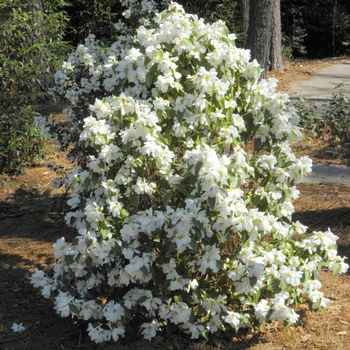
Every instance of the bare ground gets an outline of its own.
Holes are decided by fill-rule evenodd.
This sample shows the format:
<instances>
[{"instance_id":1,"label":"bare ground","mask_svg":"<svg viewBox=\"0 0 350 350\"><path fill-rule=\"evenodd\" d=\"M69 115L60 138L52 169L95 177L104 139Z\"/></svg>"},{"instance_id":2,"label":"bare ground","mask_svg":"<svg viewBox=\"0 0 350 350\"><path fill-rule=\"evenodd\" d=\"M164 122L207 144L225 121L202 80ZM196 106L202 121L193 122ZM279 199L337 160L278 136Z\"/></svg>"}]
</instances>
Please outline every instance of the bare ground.
<instances>
[{"instance_id":1,"label":"bare ground","mask_svg":"<svg viewBox=\"0 0 350 350\"><path fill-rule=\"evenodd\" d=\"M152 342L144 341L134 336L115 345L98 346L90 341L86 332L86 325L71 319L63 319L56 314L50 301L43 299L29 283L29 277L35 267L49 271L54 265L52 245L58 238L65 236L69 241L75 234L64 224L64 214L67 209L65 202L67 197L63 190L53 190L51 184L56 175L44 167L47 161L60 165L60 172L69 171L72 165L65 160L64 154L55 152L52 144L48 146L48 159L22 175L0 175L0 349L9 350L45 350L103 349L140 350L161 349L178 350L183 349L210 350L229 349L272 350L320 349L327 350L333 349L350 350L350 274L335 277L329 272L322 273L323 292L332 300L326 312L311 313L304 304L299 307L300 320L297 325L283 328L280 323L265 325L258 331L248 330L237 334L233 333L211 337L209 342L204 340L192 341L182 335L173 334L166 337L158 336ZM339 237L339 249L341 254L350 257L350 189L323 185L300 184L301 197L294 203L296 210L294 218L309 226L313 230L327 230L329 226ZM342 164L348 164L349 157L343 146L325 139L308 138L294 146L297 154L309 154L315 161ZM290 83L311 77L314 73L328 65L343 62L343 58L312 61L302 60L287 62L285 71L268 73L280 79L279 90L286 91ZM62 118L60 105L48 104L44 106L32 106L44 113L48 111L58 118ZM22 333L12 333L11 326L13 322L25 324L26 331Z\"/></svg>"}]
</instances>

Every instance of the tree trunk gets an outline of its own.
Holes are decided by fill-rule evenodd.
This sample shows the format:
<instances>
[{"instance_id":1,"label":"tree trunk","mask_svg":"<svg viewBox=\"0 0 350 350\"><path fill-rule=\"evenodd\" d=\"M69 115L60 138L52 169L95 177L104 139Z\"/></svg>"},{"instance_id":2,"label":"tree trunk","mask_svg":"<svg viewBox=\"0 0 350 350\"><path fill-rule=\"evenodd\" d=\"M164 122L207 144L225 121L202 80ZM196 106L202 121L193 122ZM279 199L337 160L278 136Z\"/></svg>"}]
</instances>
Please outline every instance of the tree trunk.
<instances>
[{"instance_id":1,"label":"tree trunk","mask_svg":"<svg viewBox=\"0 0 350 350\"><path fill-rule=\"evenodd\" d=\"M249 0L242 0L242 27L243 31L245 34L244 43L244 47L246 43L247 32L248 34L249 22Z\"/></svg>"},{"instance_id":2,"label":"tree trunk","mask_svg":"<svg viewBox=\"0 0 350 350\"><path fill-rule=\"evenodd\" d=\"M272 26L273 12L274 0L250 0L249 19L249 25L247 35L246 46L251 52L251 58L258 61L263 71L262 70L261 78L265 77L270 65L270 53L272 33L273 25Z\"/></svg>"},{"instance_id":3,"label":"tree trunk","mask_svg":"<svg viewBox=\"0 0 350 350\"><path fill-rule=\"evenodd\" d=\"M272 26L273 24L272 33L270 53L270 65L269 70L284 70L284 65L281 46L282 45L281 30L281 19L280 0L274 0Z\"/></svg>"},{"instance_id":4,"label":"tree trunk","mask_svg":"<svg viewBox=\"0 0 350 350\"><path fill-rule=\"evenodd\" d=\"M251 58L257 60L263 70L261 77L262 78L266 77L266 72L270 70L283 70L284 66L281 45L281 23L280 0L242 0L243 29L247 35L245 47L251 51Z\"/></svg>"}]
</instances>

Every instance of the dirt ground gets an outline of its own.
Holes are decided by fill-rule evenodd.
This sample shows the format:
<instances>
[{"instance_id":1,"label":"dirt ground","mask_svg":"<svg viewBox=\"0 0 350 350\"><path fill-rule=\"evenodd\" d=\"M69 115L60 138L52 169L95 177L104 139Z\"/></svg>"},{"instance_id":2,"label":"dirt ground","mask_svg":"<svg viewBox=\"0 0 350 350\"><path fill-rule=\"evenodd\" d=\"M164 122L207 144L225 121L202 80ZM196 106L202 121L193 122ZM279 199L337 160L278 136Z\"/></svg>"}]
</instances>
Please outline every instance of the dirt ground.
<instances>
[{"instance_id":1,"label":"dirt ground","mask_svg":"<svg viewBox=\"0 0 350 350\"><path fill-rule=\"evenodd\" d=\"M175 335L165 338L158 336L151 343L140 339L128 339L117 344L98 346L90 341L86 332L86 324L70 319L63 319L54 312L52 303L42 298L29 283L29 277L35 267L48 271L54 266L52 244L63 235L68 241L74 237L74 232L65 225L64 218L67 196L63 189L54 190L51 183L57 175L44 166L46 162L56 163L61 173L71 170L72 165L66 161L64 153L57 153L53 145L48 144L48 158L33 168L28 168L26 173L21 175L0 175L0 350L46 350L103 349L140 350L161 349L178 350L182 349L211 350L227 349L274 350L298 350L331 349L346 350L350 349L350 274L334 277L329 271L322 273L323 290L326 296L332 300L326 312L310 313L305 305L299 306L300 321L294 326L283 328L280 323L266 325L259 331L248 330L244 332L213 337L207 342L203 340L191 341L182 335ZM302 183L299 187L301 194L294 204L296 209L294 219L299 220L313 230L327 230L329 226L333 232L339 236L339 250L341 254L350 258L350 188L346 188ZM316 139L309 136L293 147L298 155L309 154L315 161L342 164L349 164L349 155L344 150L344 145L335 144L326 139ZM279 90L286 91L291 82L309 78L320 69L329 65L342 62L344 58L312 61L297 60L286 63L285 71L279 72L271 72L267 75L279 78ZM57 118L61 118L62 105L48 104L44 106L32 106L44 113L50 112ZM27 330L22 333L13 333L10 326L14 323L23 323Z\"/></svg>"}]
</instances>

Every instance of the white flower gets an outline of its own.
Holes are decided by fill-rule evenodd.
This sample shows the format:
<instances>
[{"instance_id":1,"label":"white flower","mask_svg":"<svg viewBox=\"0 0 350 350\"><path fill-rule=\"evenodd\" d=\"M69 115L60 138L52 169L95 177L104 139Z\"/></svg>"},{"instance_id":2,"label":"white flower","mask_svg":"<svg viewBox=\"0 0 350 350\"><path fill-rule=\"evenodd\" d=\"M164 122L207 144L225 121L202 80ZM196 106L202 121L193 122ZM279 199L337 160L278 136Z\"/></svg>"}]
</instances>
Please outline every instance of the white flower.
<instances>
[{"instance_id":1,"label":"white flower","mask_svg":"<svg viewBox=\"0 0 350 350\"><path fill-rule=\"evenodd\" d=\"M123 203L119 202L118 199L119 199L118 196L114 196L110 198L112 199L107 199L107 202L109 206L109 211L112 215L112 216L116 217L120 215L120 212L123 207Z\"/></svg>"},{"instance_id":2,"label":"white flower","mask_svg":"<svg viewBox=\"0 0 350 350\"><path fill-rule=\"evenodd\" d=\"M14 332L21 332L25 331L25 326L24 328L23 323L17 324L18 323L13 323L13 326L12 324L11 328L13 331Z\"/></svg>"},{"instance_id":3,"label":"white flower","mask_svg":"<svg viewBox=\"0 0 350 350\"><path fill-rule=\"evenodd\" d=\"M280 273L286 283L291 285L295 287L301 284L301 279L303 275L302 271L297 271L296 269L283 265L280 269Z\"/></svg>"},{"instance_id":4,"label":"white flower","mask_svg":"<svg viewBox=\"0 0 350 350\"><path fill-rule=\"evenodd\" d=\"M104 317L105 317L107 321L113 322L120 321L125 314L124 308L118 303L113 302L115 301L110 301L104 306L103 311Z\"/></svg>"},{"instance_id":5,"label":"white flower","mask_svg":"<svg viewBox=\"0 0 350 350\"><path fill-rule=\"evenodd\" d=\"M81 305L81 309L79 313L79 316L84 320L89 320L92 316L97 307L96 308L95 301L91 300L92 301L84 301Z\"/></svg>"},{"instance_id":6,"label":"white flower","mask_svg":"<svg viewBox=\"0 0 350 350\"><path fill-rule=\"evenodd\" d=\"M234 327L237 327L240 323L240 314L235 312L230 311L226 311L228 312L228 315L224 316L222 316L222 319L227 323Z\"/></svg>"},{"instance_id":7,"label":"white flower","mask_svg":"<svg viewBox=\"0 0 350 350\"><path fill-rule=\"evenodd\" d=\"M214 333L218 331L218 330L222 325L222 321L220 319L219 315L213 315L206 324L207 328L208 329L210 333Z\"/></svg>"},{"instance_id":8,"label":"white flower","mask_svg":"<svg viewBox=\"0 0 350 350\"><path fill-rule=\"evenodd\" d=\"M191 314L191 310L186 303L182 302L177 302L172 305L173 308L170 314L171 318L171 321L175 324L183 323L187 323L189 321Z\"/></svg>"},{"instance_id":9,"label":"white flower","mask_svg":"<svg viewBox=\"0 0 350 350\"><path fill-rule=\"evenodd\" d=\"M142 305L147 309L151 316L155 315L155 310L157 310L160 306L162 303L161 299L154 297L150 297L140 304Z\"/></svg>"},{"instance_id":10,"label":"white flower","mask_svg":"<svg viewBox=\"0 0 350 350\"><path fill-rule=\"evenodd\" d=\"M213 68L211 68L208 72L204 67L200 67L197 74L196 75L193 79L194 85L199 87L198 88L204 92L209 93L210 93L214 84L217 80L217 71Z\"/></svg>"},{"instance_id":11,"label":"white flower","mask_svg":"<svg viewBox=\"0 0 350 350\"><path fill-rule=\"evenodd\" d=\"M113 341L117 342L119 340L120 336L124 336L125 332L125 329L123 325L118 325L118 327L115 327L110 330L110 336L113 340Z\"/></svg>"},{"instance_id":12,"label":"white flower","mask_svg":"<svg viewBox=\"0 0 350 350\"><path fill-rule=\"evenodd\" d=\"M166 273L166 279L175 279L180 276L179 275L176 270L176 264L175 259L171 258L169 264L164 264L162 265L162 269L164 273L165 275Z\"/></svg>"},{"instance_id":13,"label":"white flower","mask_svg":"<svg viewBox=\"0 0 350 350\"><path fill-rule=\"evenodd\" d=\"M35 267L35 271L31 276L30 281L36 289L37 288L46 286L49 282L49 279L45 276L44 272L39 270L36 268Z\"/></svg>"},{"instance_id":14,"label":"white flower","mask_svg":"<svg viewBox=\"0 0 350 350\"><path fill-rule=\"evenodd\" d=\"M107 341L108 337L107 336L107 330L105 330L100 326L99 325L95 327L90 323L89 322L88 329L88 333L92 341L93 341L96 343L102 343L106 341Z\"/></svg>"},{"instance_id":15,"label":"white flower","mask_svg":"<svg viewBox=\"0 0 350 350\"><path fill-rule=\"evenodd\" d=\"M264 322L267 320L266 317L270 309L270 307L267 300L263 299L255 306L254 305L255 315L259 321L260 322Z\"/></svg>"},{"instance_id":16,"label":"white flower","mask_svg":"<svg viewBox=\"0 0 350 350\"><path fill-rule=\"evenodd\" d=\"M213 272L217 272L218 270L217 263L220 259L220 252L219 248L216 247L216 243L212 246L206 246L205 249L206 252L203 255L197 262L197 266L198 264L199 266L198 270L203 274L205 274L207 269L210 268Z\"/></svg>"},{"instance_id":17,"label":"white flower","mask_svg":"<svg viewBox=\"0 0 350 350\"><path fill-rule=\"evenodd\" d=\"M226 306L224 305L225 299L226 301L226 296L219 295L218 297L214 299L210 298L205 299L202 305L205 310L213 314L221 313L222 309L224 311L226 311Z\"/></svg>"},{"instance_id":18,"label":"white flower","mask_svg":"<svg viewBox=\"0 0 350 350\"><path fill-rule=\"evenodd\" d=\"M156 184L152 182L147 182L145 178L138 177L137 180L136 184L132 186L132 187L137 194L146 194L151 195L155 189L156 188Z\"/></svg>"},{"instance_id":19,"label":"white flower","mask_svg":"<svg viewBox=\"0 0 350 350\"><path fill-rule=\"evenodd\" d=\"M182 328L186 333L190 333L191 335L191 339L198 339L199 337L202 333L204 329L204 326L200 324L194 324L187 322L182 327Z\"/></svg>"},{"instance_id":20,"label":"white flower","mask_svg":"<svg viewBox=\"0 0 350 350\"><path fill-rule=\"evenodd\" d=\"M86 216L86 219L90 222L96 222L101 221L104 219L104 215L102 211L103 208L98 204L99 203L89 201L85 207L84 212Z\"/></svg>"},{"instance_id":21,"label":"white flower","mask_svg":"<svg viewBox=\"0 0 350 350\"><path fill-rule=\"evenodd\" d=\"M142 334L144 338L144 339L151 340L156 334L156 332L159 328L159 324L155 321L153 321L149 323L144 323L140 326L143 328Z\"/></svg>"},{"instance_id":22,"label":"white flower","mask_svg":"<svg viewBox=\"0 0 350 350\"><path fill-rule=\"evenodd\" d=\"M65 292L59 291L59 293L55 298L55 304L54 308L58 314L59 313L62 317L66 317L70 315L71 313L69 305L73 302L74 297L67 292Z\"/></svg>"}]
</instances>

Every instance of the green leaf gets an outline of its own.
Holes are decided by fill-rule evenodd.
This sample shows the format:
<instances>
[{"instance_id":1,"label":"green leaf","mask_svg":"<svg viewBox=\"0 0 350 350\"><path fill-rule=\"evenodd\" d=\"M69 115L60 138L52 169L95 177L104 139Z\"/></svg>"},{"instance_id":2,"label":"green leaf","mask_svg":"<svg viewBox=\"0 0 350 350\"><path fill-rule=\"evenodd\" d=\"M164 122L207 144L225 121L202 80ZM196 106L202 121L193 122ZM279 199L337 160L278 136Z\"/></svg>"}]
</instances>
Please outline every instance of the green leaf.
<instances>
[{"instance_id":1,"label":"green leaf","mask_svg":"<svg viewBox=\"0 0 350 350\"><path fill-rule=\"evenodd\" d=\"M69 265L73 263L74 261L73 257L71 255L67 255L64 257L64 261L66 265Z\"/></svg>"},{"instance_id":2,"label":"green leaf","mask_svg":"<svg viewBox=\"0 0 350 350\"><path fill-rule=\"evenodd\" d=\"M232 110L231 108L227 110L225 114L226 116L226 120L229 122L233 121L232 120Z\"/></svg>"},{"instance_id":3,"label":"green leaf","mask_svg":"<svg viewBox=\"0 0 350 350\"><path fill-rule=\"evenodd\" d=\"M75 314L78 315L79 315L80 310L77 308L77 306L71 303L70 302L69 307L70 311Z\"/></svg>"},{"instance_id":4,"label":"green leaf","mask_svg":"<svg viewBox=\"0 0 350 350\"><path fill-rule=\"evenodd\" d=\"M222 262L223 261L217 260L216 261L216 265L219 270L222 270L224 266Z\"/></svg>"},{"instance_id":5,"label":"green leaf","mask_svg":"<svg viewBox=\"0 0 350 350\"><path fill-rule=\"evenodd\" d=\"M275 295L278 292L280 283L280 280L277 279L273 277L271 277L267 282L267 290L273 292Z\"/></svg>"},{"instance_id":6,"label":"green leaf","mask_svg":"<svg viewBox=\"0 0 350 350\"><path fill-rule=\"evenodd\" d=\"M83 184L85 191L88 191L90 184L91 181L89 177L88 177L84 180L84 184Z\"/></svg>"},{"instance_id":7,"label":"green leaf","mask_svg":"<svg viewBox=\"0 0 350 350\"><path fill-rule=\"evenodd\" d=\"M257 281L258 280L256 276L253 276L249 278L250 283L251 287L254 287L256 285Z\"/></svg>"},{"instance_id":8,"label":"green leaf","mask_svg":"<svg viewBox=\"0 0 350 350\"><path fill-rule=\"evenodd\" d=\"M104 221L100 221L98 224L98 227L100 232L103 239L106 239L107 236L110 231L111 230L107 227L105 222Z\"/></svg>"},{"instance_id":9,"label":"green leaf","mask_svg":"<svg viewBox=\"0 0 350 350\"><path fill-rule=\"evenodd\" d=\"M270 174L267 174L267 175L262 181L260 184L261 187L265 187L270 180Z\"/></svg>"},{"instance_id":10,"label":"green leaf","mask_svg":"<svg viewBox=\"0 0 350 350\"><path fill-rule=\"evenodd\" d=\"M140 231L139 234L138 232L139 238L140 238L147 242L147 240L148 242L150 238L149 237L145 232Z\"/></svg>"},{"instance_id":11,"label":"green leaf","mask_svg":"<svg viewBox=\"0 0 350 350\"><path fill-rule=\"evenodd\" d=\"M176 113L176 117L178 122L180 123L182 120L185 114L185 111L181 111L179 109Z\"/></svg>"},{"instance_id":12,"label":"green leaf","mask_svg":"<svg viewBox=\"0 0 350 350\"><path fill-rule=\"evenodd\" d=\"M216 202L216 197L208 197L208 204L211 209L214 210Z\"/></svg>"},{"instance_id":13,"label":"green leaf","mask_svg":"<svg viewBox=\"0 0 350 350\"><path fill-rule=\"evenodd\" d=\"M151 58L147 56L146 56L144 60L144 66L145 66L149 65L147 64L151 62Z\"/></svg>"},{"instance_id":14,"label":"green leaf","mask_svg":"<svg viewBox=\"0 0 350 350\"><path fill-rule=\"evenodd\" d=\"M338 275L340 273L341 269L341 265L336 263L333 265L333 275Z\"/></svg>"},{"instance_id":15,"label":"green leaf","mask_svg":"<svg viewBox=\"0 0 350 350\"><path fill-rule=\"evenodd\" d=\"M179 303L183 301L182 296L178 295L175 295L174 297L174 301L177 303Z\"/></svg>"},{"instance_id":16,"label":"green leaf","mask_svg":"<svg viewBox=\"0 0 350 350\"><path fill-rule=\"evenodd\" d=\"M169 245L169 250L168 248L169 253L173 253L176 249L177 247L176 243L172 242L170 242Z\"/></svg>"},{"instance_id":17,"label":"green leaf","mask_svg":"<svg viewBox=\"0 0 350 350\"><path fill-rule=\"evenodd\" d=\"M229 281L228 280L227 276L224 276L222 277L218 280L217 285L221 287L225 285L227 285L225 284Z\"/></svg>"},{"instance_id":18,"label":"green leaf","mask_svg":"<svg viewBox=\"0 0 350 350\"><path fill-rule=\"evenodd\" d=\"M311 278L311 271L305 270L303 276L301 280L302 283L304 283L310 280Z\"/></svg>"},{"instance_id":19,"label":"green leaf","mask_svg":"<svg viewBox=\"0 0 350 350\"><path fill-rule=\"evenodd\" d=\"M168 192L163 196L162 201L162 202L165 208L167 206L172 196L172 192Z\"/></svg>"},{"instance_id":20,"label":"green leaf","mask_svg":"<svg viewBox=\"0 0 350 350\"><path fill-rule=\"evenodd\" d=\"M146 266L142 266L140 269L147 277L149 274L149 272Z\"/></svg>"},{"instance_id":21,"label":"green leaf","mask_svg":"<svg viewBox=\"0 0 350 350\"><path fill-rule=\"evenodd\" d=\"M182 300L188 304L193 304L194 300L192 296L189 294L185 294L182 298L184 299Z\"/></svg>"},{"instance_id":22,"label":"green leaf","mask_svg":"<svg viewBox=\"0 0 350 350\"><path fill-rule=\"evenodd\" d=\"M111 249L110 254L110 256L114 256L118 255L120 256L122 255L122 251L121 247L117 244Z\"/></svg>"},{"instance_id":23,"label":"green leaf","mask_svg":"<svg viewBox=\"0 0 350 350\"><path fill-rule=\"evenodd\" d=\"M260 150L261 150L262 144L261 140L260 138L256 138L254 141L254 151L257 152Z\"/></svg>"},{"instance_id":24,"label":"green leaf","mask_svg":"<svg viewBox=\"0 0 350 350\"><path fill-rule=\"evenodd\" d=\"M191 250L197 251L197 246L195 241L194 240L190 240L192 241L189 243L189 246L193 249Z\"/></svg>"},{"instance_id":25,"label":"green leaf","mask_svg":"<svg viewBox=\"0 0 350 350\"><path fill-rule=\"evenodd\" d=\"M87 237L85 240L86 247L89 248L93 242L93 239Z\"/></svg>"},{"instance_id":26,"label":"green leaf","mask_svg":"<svg viewBox=\"0 0 350 350\"><path fill-rule=\"evenodd\" d=\"M286 168L291 166L295 164L295 162L293 161L288 161L284 163L282 167L282 168Z\"/></svg>"},{"instance_id":27,"label":"green leaf","mask_svg":"<svg viewBox=\"0 0 350 350\"><path fill-rule=\"evenodd\" d=\"M120 213L122 217L126 217L130 215L129 214L128 211L124 208L122 208L120 212Z\"/></svg>"},{"instance_id":28,"label":"green leaf","mask_svg":"<svg viewBox=\"0 0 350 350\"><path fill-rule=\"evenodd\" d=\"M203 223L201 223L195 218L193 216L191 220L195 227L199 229L200 230L202 230L203 226Z\"/></svg>"},{"instance_id":29,"label":"green leaf","mask_svg":"<svg viewBox=\"0 0 350 350\"><path fill-rule=\"evenodd\" d=\"M186 91L190 92L193 91L194 87L194 85L192 81L190 79L188 82L187 80L186 87Z\"/></svg>"},{"instance_id":30,"label":"green leaf","mask_svg":"<svg viewBox=\"0 0 350 350\"><path fill-rule=\"evenodd\" d=\"M91 256L88 256L85 260L85 265L89 268L87 269L91 269L92 264L93 260L92 260Z\"/></svg>"},{"instance_id":31,"label":"green leaf","mask_svg":"<svg viewBox=\"0 0 350 350\"><path fill-rule=\"evenodd\" d=\"M203 337L204 338L208 341L208 335L207 337L208 330L204 328L201 332L201 334Z\"/></svg>"},{"instance_id":32,"label":"green leaf","mask_svg":"<svg viewBox=\"0 0 350 350\"><path fill-rule=\"evenodd\" d=\"M147 73L146 76L146 85L149 89L150 88L153 82L154 77L155 76L150 73Z\"/></svg>"},{"instance_id":33,"label":"green leaf","mask_svg":"<svg viewBox=\"0 0 350 350\"><path fill-rule=\"evenodd\" d=\"M138 208L139 204L138 196L133 195L131 196L130 197L130 201L132 205L136 208Z\"/></svg>"},{"instance_id":34,"label":"green leaf","mask_svg":"<svg viewBox=\"0 0 350 350\"><path fill-rule=\"evenodd\" d=\"M195 166L195 176L198 177L199 172L203 165L203 162L202 161L198 161Z\"/></svg>"},{"instance_id":35,"label":"green leaf","mask_svg":"<svg viewBox=\"0 0 350 350\"><path fill-rule=\"evenodd\" d=\"M185 187L181 184L179 183L175 183L174 186L178 191L186 195L187 195L187 191Z\"/></svg>"},{"instance_id":36,"label":"green leaf","mask_svg":"<svg viewBox=\"0 0 350 350\"><path fill-rule=\"evenodd\" d=\"M93 172L92 175L91 180L92 180L91 182L94 187L99 181L100 176L99 175L98 173Z\"/></svg>"},{"instance_id":37,"label":"green leaf","mask_svg":"<svg viewBox=\"0 0 350 350\"><path fill-rule=\"evenodd\" d=\"M171 283L171 280L165 280L162 284L161 290L162 289L163 291L167 291Z\"/></svg>"},{"instance_id":38,"label":"green leaf","mask_svg":"<svg viewBox=\"0 0 350 350\"><path fill-rule=\"evenodd\" d=\"M140 304L144 302L144 301L148 299L148 297L147 296L143 296L139 298L136 302L136 304Z\"/></svg>"}]
</instances>

